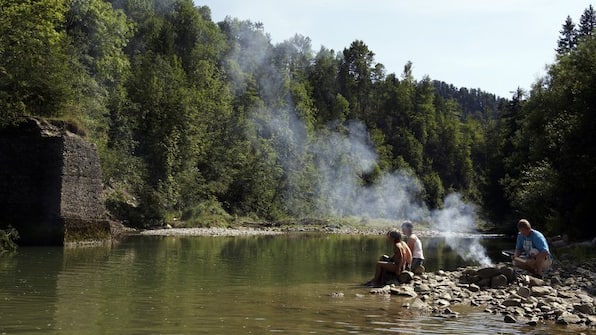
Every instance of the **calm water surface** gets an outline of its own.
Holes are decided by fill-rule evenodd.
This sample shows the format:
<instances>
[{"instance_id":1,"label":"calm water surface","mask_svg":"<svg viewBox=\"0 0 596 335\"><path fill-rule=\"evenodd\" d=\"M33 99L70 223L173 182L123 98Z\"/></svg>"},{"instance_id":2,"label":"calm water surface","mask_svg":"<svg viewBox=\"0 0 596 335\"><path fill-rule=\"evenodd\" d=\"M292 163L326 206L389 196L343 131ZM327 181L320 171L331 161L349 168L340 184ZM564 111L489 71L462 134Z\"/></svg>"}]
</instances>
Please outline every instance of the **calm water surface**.
<instances>
[{"instance_id":1,"label":"calm water surface","mask_svg":"<svg viewBox=\"0 0 596 335\"><path fill-rule=\"evenodd\" d=\"M463 313L456 321L429 316L415 316L402 306L409 301L405 298L371 295L360 284L371 278L377 256L392 251L383 237L309 234L291 234L279 236L237 237L159 237L135 236L110 247L74 249L39 247L21 247L16 254L0 257L0 334L324 334L576 334L577 330L556 326L528 327L503 323L503 317L463 307L453 308ZM427 259L427 270L454 269L467 263L445 246L441 239L424 240ZM504 241L496 239L487 239L482 242L493 251L497 260ZM344 292L344 298L332 298L332 292ZM465 238L460 243L470 243Z\"/></svg>"}]
</instances>

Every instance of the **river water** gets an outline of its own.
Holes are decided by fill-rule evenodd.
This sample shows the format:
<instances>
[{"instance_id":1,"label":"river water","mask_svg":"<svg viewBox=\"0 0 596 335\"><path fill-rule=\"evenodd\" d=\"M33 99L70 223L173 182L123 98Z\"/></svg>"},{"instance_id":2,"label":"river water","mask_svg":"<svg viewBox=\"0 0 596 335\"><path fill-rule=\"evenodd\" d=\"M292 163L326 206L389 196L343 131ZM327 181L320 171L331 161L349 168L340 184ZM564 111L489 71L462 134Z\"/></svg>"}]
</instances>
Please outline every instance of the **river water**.
<instances>
[{"instance_id":1,"label":"river water","mask_svg":"<svg viewBox=\"0 0 596 335\"><path fill-rule=\"evenodd\" d=\"M67 249L56 247L21 247L16 254L0 256L0 334L423 334L577 334L576 330L554 325L523 326L504 323L502 317L464 306L453 308L462 314L456 320L414 315L403 306L409 301L401 297L372 295L360 284L371 278L375 261L381 254L392 252L385 238L377 236L336 235L293 233L276 236L216 237L171 237L133 236L109 247ZM469 263L458 256L439 238L425 238L424 242L429 272L439 269L451 270ZM481 241L498 261L500 248L513 242L491 238ZM332 297L335 292L342 292L344 297ZM463 237L459 243L470 243Z\"/></svg>"}]
</instances>

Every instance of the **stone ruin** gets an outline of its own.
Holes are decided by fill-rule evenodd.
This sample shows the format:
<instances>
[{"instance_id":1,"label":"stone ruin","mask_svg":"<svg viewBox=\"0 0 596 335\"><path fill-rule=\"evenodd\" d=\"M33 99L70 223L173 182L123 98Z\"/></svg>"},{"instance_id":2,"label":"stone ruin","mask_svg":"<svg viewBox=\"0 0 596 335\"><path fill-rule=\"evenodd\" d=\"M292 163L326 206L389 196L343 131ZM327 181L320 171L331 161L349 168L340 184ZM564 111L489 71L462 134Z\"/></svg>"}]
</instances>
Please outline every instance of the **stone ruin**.
<instances>
[{"instance_id":1,"label":"stone ruin","mask_svg":"<svg viewBox=\"0 0 596 335\"><path fill-rule=\"evenodd\" d=\"M50 122L28 117L16 125L0 129L0 228L14 227L20 235L18 245L64 245L105 242L111 239L110 228L102 198L102 173L99 158L94 145L86 141L64 122Z\"/></svg>"}]
</instances>

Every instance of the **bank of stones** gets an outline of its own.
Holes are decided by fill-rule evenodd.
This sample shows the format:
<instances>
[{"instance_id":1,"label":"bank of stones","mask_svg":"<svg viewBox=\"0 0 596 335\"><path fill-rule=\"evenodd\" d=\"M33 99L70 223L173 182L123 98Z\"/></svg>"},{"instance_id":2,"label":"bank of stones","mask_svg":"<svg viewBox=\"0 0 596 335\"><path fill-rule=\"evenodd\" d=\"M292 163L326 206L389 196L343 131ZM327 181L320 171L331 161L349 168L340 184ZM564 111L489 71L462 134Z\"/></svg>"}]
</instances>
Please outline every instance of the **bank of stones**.
<instances>
[{"instance_id":1,"label":"bank of stones","mask_svg":"<svg viewBox=\"0 0 596 335\"><path fill-rule=\"evenodd\" d=\"M457 317L457 313L452 310L453 305L471 305L482 309L488 313L502 315L504 322L533 325L543 322L553 322L557 324L596 328L596 306L594 296L596 275L593 262L578 267L560 266L546 274L544 280L535 278L503 264L492 267L467 267L452 271L440 271L419 275L407 274L395 280L391 280L383 287L370 289L370 294L391 294L411 298L405 303L404 307L442 317Z\"/></svg>"}]
</instances>

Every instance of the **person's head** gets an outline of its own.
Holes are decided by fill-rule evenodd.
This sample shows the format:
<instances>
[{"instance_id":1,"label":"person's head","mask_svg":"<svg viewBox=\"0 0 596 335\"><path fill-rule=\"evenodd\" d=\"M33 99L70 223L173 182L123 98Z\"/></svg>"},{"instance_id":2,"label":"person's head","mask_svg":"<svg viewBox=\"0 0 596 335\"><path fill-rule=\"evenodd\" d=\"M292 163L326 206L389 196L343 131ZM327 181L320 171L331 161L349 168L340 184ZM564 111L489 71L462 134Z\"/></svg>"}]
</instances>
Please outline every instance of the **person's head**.
<instances>
[{"instance_id":1,"label":"person's head","mask_svg":"<svg viewBox=\"0 0 596 335\"><path fill-rule=\"evenodd\" d=\"M528 220L524 219L520 219L522 220L519 220L517 226L520 233L525 236L529 236L531 233L531 226Z\"/></svg>"},{"instance_id":2,"label":"person's head","mask_svg":"<svg viewBox=\"0 0 596 335\"><path fill-rule=\"evenodd\" d=\"M401 226L401 229L404 234L408 236L412 234L413 232L413 226L412 222L408 221L404 221Z\"/></svg>"},{"instance_id":3,"label":"person's head","mask_svg":"<svg viewBox=\"0 0 596 335\"><path fill-rule=\"evenodd\" d=\"M398 231L396 230L392 230L387 233L388 238L392 239L395 242L400 242L401 240L401 233Z\"/></svg>"}]
</instances>

